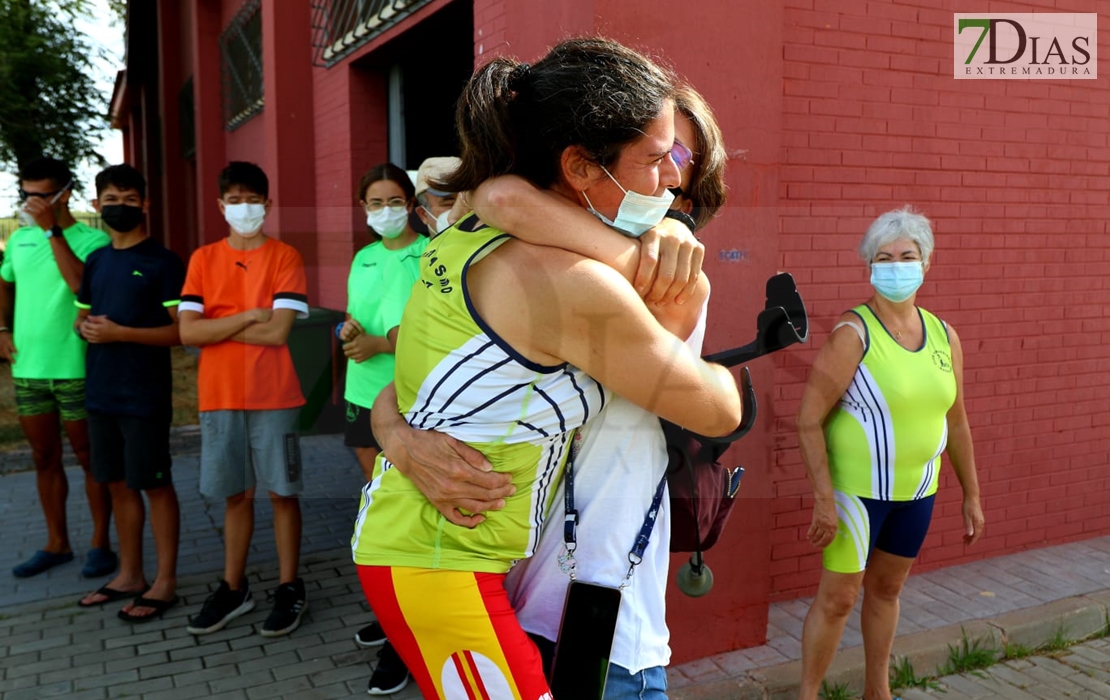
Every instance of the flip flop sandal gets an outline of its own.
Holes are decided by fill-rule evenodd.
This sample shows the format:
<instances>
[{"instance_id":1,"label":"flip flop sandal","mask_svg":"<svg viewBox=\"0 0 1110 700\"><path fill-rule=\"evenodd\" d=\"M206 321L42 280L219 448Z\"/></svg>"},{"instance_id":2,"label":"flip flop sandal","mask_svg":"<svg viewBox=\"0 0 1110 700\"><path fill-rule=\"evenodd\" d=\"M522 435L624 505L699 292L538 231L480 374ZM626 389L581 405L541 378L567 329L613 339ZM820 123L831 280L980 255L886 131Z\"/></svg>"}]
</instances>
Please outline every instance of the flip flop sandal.
<instances>
[{"instance_id":1,"label":"flip flop sandal","mask_svg":"<svg viewBox=\"0 0 1110 700\"><path fill-rule=\"evenodd\" d=\"M84 608L98 607L107 603L114 602L118 600L140 596L149 590L149 587L143 589L138 591L121 591L105 585L98 589L94 594L97 595L105 596L105 599L91 603L84 603L82 598L78 603L78 606Z\"/></svg>"},{"instance_id":2,"label":"flip flop sandal","mask_svg":"<svg viewBox=\"0 0 1110 700\"><path fill-rule=\"evenodd\" d=\"M176 594L171 600L165 601L145 598L140 595L132 603L133 607L152 608L155 612L144 616L133 615L122 609L118 613L118 617L122 620L136 624L148 622L161 617L165 612L179 603L180 599Z\"/></svg>"}]
</instances>

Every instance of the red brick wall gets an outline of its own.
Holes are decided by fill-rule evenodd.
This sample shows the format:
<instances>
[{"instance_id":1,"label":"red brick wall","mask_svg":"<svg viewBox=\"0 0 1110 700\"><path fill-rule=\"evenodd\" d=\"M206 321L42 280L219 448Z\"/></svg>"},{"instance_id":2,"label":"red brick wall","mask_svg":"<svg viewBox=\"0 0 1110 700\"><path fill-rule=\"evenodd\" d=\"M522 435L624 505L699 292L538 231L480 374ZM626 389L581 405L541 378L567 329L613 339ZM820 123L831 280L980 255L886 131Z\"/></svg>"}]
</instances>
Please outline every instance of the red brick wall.
<instances>
[{"instance_id":1,"label":"red brick wall","mask_svg":"<svg viewBox=\"0 0 1110 700\"><path fill-rule=\"evenodd\" d=\"M360 177L369 167L387 159L386 79L374 71L343 63L330 69L319 68L314 71L314 109L315 115L317 228L320 274L318 304L329 308L346 309L346 282L354 251L369 242L363 217L356 201L355 188Z\"/></svg>"},{"instance_id":2,"label":"red brick wall","mask_svg":"<svg viewBox=\"0 0 1110 700\"><path fill-rule=\"evenodd\" d=\"M253 162L260 166L272 177L273 173L266 153L263 120L260 112L231 132L226 132L224 139L224 150L225 162L220 165L221 169L228 162L238 160ZM220 34L224 32L246 4L246 0L219 0L220 10ZM223 103L221 99L221 128L223 128ZM218 77L221 84L221 95L223 91L223 77L221 73ZM222 60L217 55L214 59L218 61L222 71ZM220 236L226 235L226 231L221 231ZM262 12L268 11L264 6Z\"/></svg>"},{"instance_id":3,"label":"red brick wall","mask_svg":"<svg viewBox=\"0 0 1110 700\"><path fill-rule=\"evenodd\" d=\"M475 63L476 67L483 65L493 57L506 53L507 43L506 33L507 15L506 0L474 0L474 37Z\"/></svg>"},{"instance_id":4,"label":"red brick wall","mask_svg":"<svg viewBox=\"0 0 1110 700\"><path fill-rule=\"evenodd\" d=\"M381 54L384 46L445 6L448 0L439 0L424 6L330 68L316 67L312 72L311 96L314 122L319 283L319 293L312 303L335 309L346 309L346 285L353 253L370 242L364 214L358 205L355 190L359 179L371 167L388 159L388 126L387 103L388 69L392 61Z\"/></svg>"},{"instance_id":5,"label":"red brick wall","mask_svg":"<svg viewBox=\"0 0 1110 700\"><path fill-rule=\"evenodd\" d=\"M190 5L197 0L187 0L172 8L168 8L164 6L159 7L160 12L167 13L173 12L167 22L167 28L171 28L175 20L177 26L178 38L175 43L179 50L178 66L180 70L177 83L178 87L186 81L193 73L195 44L191 41L194 33L193 20L194 13ZM169 85L164 88L172 92L174 85Z\"/></svg>"},{"instance_id":6,"label":"red brick wall","mask_svg":"<svg viewBox=\"0 0 1110 700\"><path fill-rule=\"evenodd\" d=\"M726 0L701 0L695 12L683 17L681 26L659 21L660 13L675 11L630 0L560 0L538 4L497 0L474 0L476 66L501 53L532 62L566 36L601 34L667 59L674 68L699 88L713 105L732 155L729 165L730 205L706 232L706 270L713 283L706 351L733 347L754 337L757 308L747 300L762 298L765 279L779 268L776 229L777 169L780 151L781 40L782 10L777 3L737 3ZM773 436L762 420L759 427L726 459L749 468L727 534L707 558L717 580L712 594L696 600L683 595L672 585L667 598L674 664L764 642L766 636L770 518L767 507L772 490L770 469ZM772 400L773 368L767 360L751 366L758 396L765 417ZM672 575L690 557L672 556ZM732 260L723 254L729 251L744 254Z\"/></svg>"},{"instance_id":7,"label":"red brick wall","mask_svg":"<svg viewBox=\"0 0 1110 700\"><path fill-rule=\"evenodd\" d=\"M218 198L218 174L227 163L225 133L223 126L219 36L224 27L224 8L221 0L193 0L190 4L192 11L190 25L193 35L186 39L194 44L191 54L194 60L193 71L196 132L196 178L195 193L197 232L195 238L199 245L215 241L227 236L227 225L216 203Z\"/></svg>"},{"instance_id":8,"label":"red brick wall","mask_svg":"<svg viewBox=\"0 0 1110 700\"><path fill-rule=\"evenodd\" d=\"M776 439L771 572L773 597L783 599L811 592L819 572L819 557L803 539L810 520L808 487L792 425L808 367L838 314L870 296L866 268L853 251L869 221L882 212L910 202L933 220L937 251L918 301L958 328L965 352L965 387L987 522L984 539L972 549L961 543L960 488L949 467L943 472L934 522L918 570L1110 532L1110 463L1110 411L1103 396L1110 381L1110 289L1106 276L1110 247L1106 221L1110 218L1110 84L1105 81L955 81L950 74L953 2L918 0L894 3L853 0L786 0L784 44L781 266L795 275L811 314L811 344L777 359L775 422ZM1046 2L1032 2L1038 10L1094 12L1094 2ZM989 11L1030 12L1030 6L991 2Z\"/></svg>"},{"instance_id":9,"label":"red brick wall","mask_svg":"<svg viewBox=\"0 0 1110 700\"><path fill-rule=\"evenodd\" d=\"M784 0L784 4L710 2L676 23L660 22L652 7L627 0L559 0L539 5L508 0L473 0L476 65L501 52L531 60L567 34L601 32L660 50L711 99L730 147L730 206L707 232L708 272L715 280L707 347L711 350L749 339L762 279L776 269L792 271L810 308L811 345L753 364L761 410L757 429L734 453L749 469L740 506L724 542L710 559L719 575L715 594L695 602L671 599L677 660L757 642L765 627L765 596L783 600L813 591L820 559L803 538L810 519L808 491L792 424L809 366L838 314L868 297L867 271L853 251L871 218L910 202L934 219L938 249L919 300L959 329L966 353L966 388L988 521L986 539L971 551L960 543L959 489L950 471L944 473L934 526L919 564L924 568L1110 532L1109 411L1099 395L1110 382L1110 282L1105 281L1110 213L1110 87L1106 81L954 81L949 70L953 0ZM344 309L348 266L364 230L352 190L363 170L387 156L382 47L447 3L433 2L333 68L314 69L304 97L312 102L319 290L312 303ZM235 153L266 163L259 118L226 135L219 117L219 52L214 38L241 5L241 0L189 0L188 23L183 24L182 75L194 74L198 92L197 216L208 241L227 230L212 206L215 174ZM1021 5L991 1L978 8L990 11L1094 11L1092 0L1035 0Z\"/></svg>"},{"instance_id":10,"label":"red brick wall","mask_svg":"<svg viewBox=\"0 0 1110 700\"><path fill-rule=\"evenodd\" d=\"M225 140L225 152L227 161L249 161L257 164L265 171L272 180L274 176L271 154L267 153L263 114L259 112L232 131L226 133Z\"/></svg>"}]
</instances>

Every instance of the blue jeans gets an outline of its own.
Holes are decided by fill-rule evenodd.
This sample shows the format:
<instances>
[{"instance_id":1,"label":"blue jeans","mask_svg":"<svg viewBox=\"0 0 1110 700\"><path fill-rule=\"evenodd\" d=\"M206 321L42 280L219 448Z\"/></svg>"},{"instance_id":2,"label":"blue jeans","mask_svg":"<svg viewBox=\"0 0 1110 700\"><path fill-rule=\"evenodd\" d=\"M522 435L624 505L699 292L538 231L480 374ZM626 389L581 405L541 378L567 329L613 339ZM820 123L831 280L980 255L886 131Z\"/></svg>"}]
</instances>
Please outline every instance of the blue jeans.
<instances>
[{"instance_id":1,"label":"blue jeans","mask_svg":"<svg viewBox=\"0 0 1110 700\"><path fill-rule=\"evenodd\" d=\"M615 664L610 664L604 696L604 700L667 700L666 692L667 682L666 671L664 667L651 667L637 673L633 674L626 669Z\"/></svg>"}]
</instances>

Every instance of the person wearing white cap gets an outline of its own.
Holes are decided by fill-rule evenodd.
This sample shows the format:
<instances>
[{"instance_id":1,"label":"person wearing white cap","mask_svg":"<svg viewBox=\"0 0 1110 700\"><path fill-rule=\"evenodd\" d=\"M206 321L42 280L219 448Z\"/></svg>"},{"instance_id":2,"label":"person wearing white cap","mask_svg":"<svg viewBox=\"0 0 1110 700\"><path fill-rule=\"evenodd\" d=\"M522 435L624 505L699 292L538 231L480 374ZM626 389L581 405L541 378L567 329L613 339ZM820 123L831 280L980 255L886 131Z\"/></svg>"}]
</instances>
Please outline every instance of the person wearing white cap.
<instances>
[{"instance_id":1,"label":"person wearing white cap","mask_svg":"<svg viewBox=\"0 0 1110 700\"><path fill-rule=\"evenodd\" d=\"M448 215L456 200L456 193L437 189L431 185L442 181L454 172L461 161L456 157L431 157L424 160L418 170L415 185L415 195L417 203L417 214L428 229L429 236L433 237L450 226Z\"/></svg>"}]
</instances>

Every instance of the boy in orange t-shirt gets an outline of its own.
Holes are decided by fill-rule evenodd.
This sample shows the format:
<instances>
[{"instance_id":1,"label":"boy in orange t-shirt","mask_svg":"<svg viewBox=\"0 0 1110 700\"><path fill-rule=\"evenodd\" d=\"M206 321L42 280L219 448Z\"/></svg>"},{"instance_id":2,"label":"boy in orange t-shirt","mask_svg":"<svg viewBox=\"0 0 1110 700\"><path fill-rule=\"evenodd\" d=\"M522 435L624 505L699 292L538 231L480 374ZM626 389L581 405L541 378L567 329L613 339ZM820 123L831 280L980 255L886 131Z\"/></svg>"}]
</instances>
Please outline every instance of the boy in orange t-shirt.
<instances>
[{"instance_id":1,"label":"boy in orange t-shirt","mask_svg":"<svg viewBox=\"0 0 1110 700\"><path fill-rule=\"evenodd\" d=\"M254 526L254 500L256 485L267 490L273 509L274 531L281 572L273 609L259 632L264 636L280 636L296 630L307 604L303 582L298 576L302 518L298 496L302 489L300 452L296 426L301 406L305 403L286 342L295 318L308 316L305 273L301 256L293 247L260 233L270 205L267 175L253 163L232 162L221 172L219 206L229 225L228 238L196 249L190 260L179 309L181 343L201 347L198 375L198 397L202 441L200 492L210 498L226 498L224 578L186 629L194 635L220 631L231 620L253 609L255 604L244 574Z\"/></svg>"}]
</instances>

